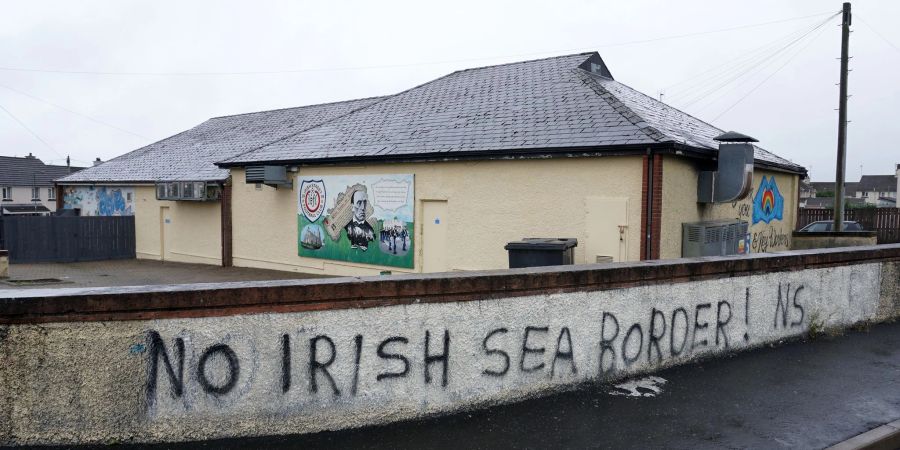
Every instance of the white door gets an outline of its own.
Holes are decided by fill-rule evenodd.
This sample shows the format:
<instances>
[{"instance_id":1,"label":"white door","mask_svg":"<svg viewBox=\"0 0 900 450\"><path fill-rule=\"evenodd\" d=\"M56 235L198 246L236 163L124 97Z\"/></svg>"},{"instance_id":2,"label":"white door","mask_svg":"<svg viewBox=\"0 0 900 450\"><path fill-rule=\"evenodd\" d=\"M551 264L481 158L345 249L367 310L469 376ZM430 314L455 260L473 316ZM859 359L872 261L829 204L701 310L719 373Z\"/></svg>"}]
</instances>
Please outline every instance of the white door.
<instances>
[{"instance_id":1,"label":"white door","mask_svg":"<svg viewBox=\"0 0 900 450\"><path fill-rule=\"evenodd\" d=\"M171 217L169 207L160 207L160 259L164 261L171 258L171 247L170 243L171 229Z\"/></svg>"},{"instance_id":2,"label":"white door","mask_svg":"<svg viewBox=\"0 0 900 450\"><path fill-rule=\"evenodd\" d=\"M628 198L586 197L585 202L586 215L585 220L586 229L585 258L585 263L597 263L597 257L612 257L613 261L627 261L628 249L628 242L627 238L628 230Z\"/></svg>"},{"instance_id":3,"label":"white door","mask_svg":"<svg viewBox=\"0 0 900 450\"><path fill-rule=\"evenodd\" d=\"M429 200L422 202L423 213L422 240L423 272L444 272L449 270L448 261L447 229L449 220L447 201L433 201Z\"/></svg>"}]
</instances>

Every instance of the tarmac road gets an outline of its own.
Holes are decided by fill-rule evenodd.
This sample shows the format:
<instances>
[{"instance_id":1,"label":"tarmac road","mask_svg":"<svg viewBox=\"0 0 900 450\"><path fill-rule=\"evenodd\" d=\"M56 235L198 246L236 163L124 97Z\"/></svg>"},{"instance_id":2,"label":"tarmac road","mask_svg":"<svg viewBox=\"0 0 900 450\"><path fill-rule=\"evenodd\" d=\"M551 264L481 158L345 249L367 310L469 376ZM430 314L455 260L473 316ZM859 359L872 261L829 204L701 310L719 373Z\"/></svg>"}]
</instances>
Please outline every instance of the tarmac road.
<instances>
[{"instance_id":1,"label":"tarmac road","mask_svg":"<svg viewBox=\"0 0 900 450\"><path fill-rule=\"evenodd\" d=\"M228 440L176 445L168 444L149 448L341 448L391 449L400 448L726 448L823 448L900 418L900 323L877 325L866 331L849 332L843 336L791 343L655 373L666 381L660 394L652 397L632 397L610 394L611 386L591 385L572 391L502 406L443 417L361 429L294 436Z\"/></svg>"}]
</instances>

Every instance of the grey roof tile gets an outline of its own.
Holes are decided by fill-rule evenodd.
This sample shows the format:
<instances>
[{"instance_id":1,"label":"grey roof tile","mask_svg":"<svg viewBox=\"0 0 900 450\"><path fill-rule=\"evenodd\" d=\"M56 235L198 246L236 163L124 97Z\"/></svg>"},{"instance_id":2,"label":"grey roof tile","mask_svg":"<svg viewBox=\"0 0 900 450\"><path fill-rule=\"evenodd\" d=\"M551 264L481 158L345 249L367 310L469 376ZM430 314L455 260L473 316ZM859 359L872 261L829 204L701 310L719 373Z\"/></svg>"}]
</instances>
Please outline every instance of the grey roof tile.
<instances>
[{"instance_id":1,"label":"grey roof tile","mask_svg":"<svg viewBox=\"0 0 900 450\"><path fill-rule=\"evenodd\" d=\"M676 142L695 148L716 150L719 145L712 139L723 131L614 80L580 68L587 61L604 64L598 54L593 52L458 71L374 103L355 112L224 161L225 165L239 165L279 161L313 162L317 159L349 158L372 155L373 144L378 147L377 155L399 156L458 152L492 152L522 148L602 147ZM757 146L756 159L802 172L802 168Z\"/></svg>"},{"instance_id":2,"label":"grey roof tile","mask_svg":"<svg viewBox=\"0 0 900 450\"><path fill-rule=\"evenodd\" d=\"M53 186L53 181L60 178L83 169L80 167L71 167L45 164L39 159L33 156L21 157L16 157L0 156L0 185L5 186L30 186L34 184L37 186Z\"/></svg>"},{"instance_id":3,"label":"grey roof tile","mask_svg":"<svg viewBox=\"0 0 900 450\"><path fill-rule=\"evenodd\" d=\"M273 141L309 128L348 113L377 101L379 97L339 102L212 118L195 127L98 165L63 178L61 183L98 182L147 182L180 180L215 181L227 179L229 171L216 166L214 162L238 155Z\"/></svg>"}]
</instances>

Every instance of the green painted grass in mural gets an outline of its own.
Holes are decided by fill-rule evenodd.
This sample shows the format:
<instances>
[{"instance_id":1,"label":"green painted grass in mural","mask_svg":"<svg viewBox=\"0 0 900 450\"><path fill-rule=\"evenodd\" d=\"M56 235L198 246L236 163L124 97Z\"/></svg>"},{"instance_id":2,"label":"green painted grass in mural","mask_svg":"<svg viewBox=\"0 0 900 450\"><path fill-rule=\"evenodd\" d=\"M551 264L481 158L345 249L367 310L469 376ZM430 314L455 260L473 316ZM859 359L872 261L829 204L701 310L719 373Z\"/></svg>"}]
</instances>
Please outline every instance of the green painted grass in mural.
<instances>
[{"instance_id":1,"label":"green painted grass in mural","mask_svg":"<svg viewBox=\"0 0 900 450\"><path fill-rule=\"evenodd\" d=\"M322 219L318 220L313 224L302 215L298 215L298 256L306 257L405 268L414 269L414 248L412 232L415 228L413 222L406 222L405 230L410 230L405 240L400 237L392 237L383 233L383 222L378 219L374 232L375 239L370 244L366 250L352 247L345 230L341 231L340 238L334 242L324 231L321 224Z\"/></svg>"}]
</instances>

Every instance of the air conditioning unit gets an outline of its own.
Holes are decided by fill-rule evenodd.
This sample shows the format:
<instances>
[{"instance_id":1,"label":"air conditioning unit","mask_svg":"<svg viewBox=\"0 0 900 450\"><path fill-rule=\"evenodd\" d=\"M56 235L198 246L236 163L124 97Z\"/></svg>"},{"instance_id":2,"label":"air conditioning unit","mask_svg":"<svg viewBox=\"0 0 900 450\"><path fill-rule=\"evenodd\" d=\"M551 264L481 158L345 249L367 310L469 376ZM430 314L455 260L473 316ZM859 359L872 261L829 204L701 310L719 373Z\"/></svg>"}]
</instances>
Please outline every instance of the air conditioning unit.
<instances>
[{"instance_id":1,"label":"air conditioning unit","mask_svg":"<svg viewBox=\"0 0 900 450\"><path fill-rule=\"evenodd\" d=\"M156 184L156 199L161 200L186 201L214 201L219 199L221 194L221 189L218 184L199 181L161 182Z\"/></svg>"},{"instance_id":2,"label":"air conditioning unit","mask_svg":"<svg viewBox=\"0 0 900 450\"><path fill-rule=\"evenodd\" d=\"M260 183L275 187L282 186L292 186L292 182L288 174L287 166L252 166L245 169L245 183L252 184Z\"/></svg>"},{"instance_id":3,"label":"air conditioning unit","mask_svg":"<svg viewBox=\"0 0 900 450\"><path fill-rule=\"evenodd\" d=\"M721 256L739 254L741 249L741 241L745 240L749 227L747 222L736 220L719 220L688 223L683 223L682 257Z\"/></svg>"}]
</instances>

